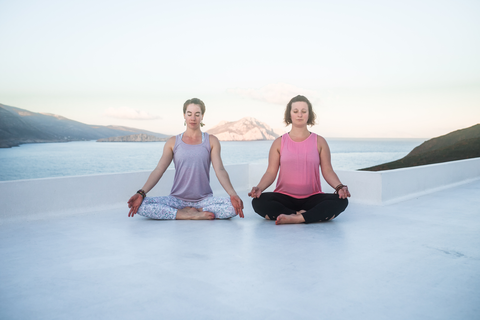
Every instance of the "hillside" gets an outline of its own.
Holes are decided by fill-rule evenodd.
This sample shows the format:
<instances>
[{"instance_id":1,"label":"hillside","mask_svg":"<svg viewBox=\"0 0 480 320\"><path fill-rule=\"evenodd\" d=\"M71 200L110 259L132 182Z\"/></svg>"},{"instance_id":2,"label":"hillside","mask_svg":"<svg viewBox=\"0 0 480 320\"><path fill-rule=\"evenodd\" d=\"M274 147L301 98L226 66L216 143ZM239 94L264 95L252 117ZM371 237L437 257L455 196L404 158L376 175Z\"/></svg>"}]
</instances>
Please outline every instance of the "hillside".
<instances>
[{"instance_id":1,"label":"hillside","mask_svg":"<svg viewBox=\"0 0 480 320\"><path fill-rule=\"evenodd\" d=\"M154 136L167 139L168 135L161 134L139 129L117 126L104 126L90 125L68 119L64 117L57 115L45 113L35 113L27 110L0 104L0 147L6 148L26 143L59 142L90 140L120 136L124 136L127 134L145 134Z\"/></svg>"},{"instance_id":2,"label":"hillside","mask_svg":"<svg viewBox=\"0 0 480 320\"><path fill-rule=\"evenodd\" d=\"M419 155L423 153L452 146L464 140L466 140L480 137L480 123L471 127L454 131L445 135L439 137L433 138L423 143L419 146L413 149L407 156L412 156Z\"/></svg>"},{"instance_id":3,"label":"hillside","mask_svg":"<svg viewBox=\"0 0 480 320\"><path fill-rule=\"evenodd\" d=\"M428 140L412 150L408 155L401 159L391 162L367 168L360 169L366 171L378 171L395 169L450 161L466 159L480 157L480 123L468 128L455 131L445 135Z\"/></svg>"},{"instance_id":4,"label":"hillside","mask_svg":"<svg viewBox=\"0 0 480 320\"><path fill-rule=\"evenodd\" d=\"M280 136L273 129L266 124L257 120L257 119L250 117L246 117L236 121L229 122L225 121L221 122L213 128L207 131L210 134L214 134L220 141L242 141L265 140L273 140Z\"/></svg>"}]
</instances>

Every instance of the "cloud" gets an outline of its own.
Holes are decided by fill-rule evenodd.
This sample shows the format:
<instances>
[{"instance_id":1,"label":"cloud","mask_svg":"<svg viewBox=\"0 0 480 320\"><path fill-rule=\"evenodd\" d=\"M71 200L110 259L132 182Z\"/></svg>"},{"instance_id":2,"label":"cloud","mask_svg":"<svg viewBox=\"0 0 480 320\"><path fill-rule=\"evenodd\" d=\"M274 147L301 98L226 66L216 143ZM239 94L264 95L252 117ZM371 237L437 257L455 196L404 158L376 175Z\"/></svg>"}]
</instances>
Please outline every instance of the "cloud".
<instances>
[{"instance_id":1,"label":"cloud","mask_svg":"<svg viewBox=\"0 0 480 320\"><path fill-rule=\"evenodd\" d=\"M287 104L292 98L298 95L303 95L307 97L312 103L319 101L317 94L313 91L301 88L291 85L283 83L278 83L274 84L270 84L258 89L248 88L238 88L228 89L227 92L231 93L256 100L275 104L279 104L283 106Z\"/></svg>"},{"instance_id":2,"label":"cloud","mask_svg":"<svg viewBox=\"0 0 480 320\"><path fill-rule=\"evenodd\" d=\"M111 107L110 106L103 114L103 116L114 118L122 119L141 120L149 120L160 119L161 117L147 113L147 112L139 110L126 107L115 108Z\"/></svg>"}]
</instances>

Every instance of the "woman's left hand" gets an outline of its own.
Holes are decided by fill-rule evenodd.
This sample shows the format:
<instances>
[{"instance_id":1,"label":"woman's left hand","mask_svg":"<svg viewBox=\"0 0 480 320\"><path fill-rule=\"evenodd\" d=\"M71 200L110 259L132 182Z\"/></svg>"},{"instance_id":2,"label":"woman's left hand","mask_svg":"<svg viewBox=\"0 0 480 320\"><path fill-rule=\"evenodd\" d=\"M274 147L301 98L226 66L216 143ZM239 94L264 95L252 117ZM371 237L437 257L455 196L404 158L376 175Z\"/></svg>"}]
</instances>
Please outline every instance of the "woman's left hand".
<instances>
[{"instance_id":1,"label":"woman's left hand","mask_svg":"<svg viewBox=\"0 0 480 320\"><path fill-rule=\"evenodd\" d=\"M244 209L243 202L238 195L234 195L229 197L233 206L235 210L235 213L241 217L242 218L244 218L243 209L242 211L243 207Z\"/></svg>"},{"instance_id":2,"label":"woman's left hand","mask_svg":"<svg viewBox=\"0 0 480 320\"><path fill-rule=\"evenodd\" d=\"M339 198L342 199L346 199L346 198L351 196L350 192L349 191L347 186L343 186L338 192Z\"/></svg>"},{"instance_id":3,"label":"woman's left hand","mask_svg":"<svg viewBox=\"0 0 480 320\"><path fill-rule=\"evenodd\" d=\"M131 217L132 217L137 213L138 209L142 203L143 202L143 198L140 194L136 193L131 197L127 203L130 210L128 216Z\"/></svg>"}]
</instances>

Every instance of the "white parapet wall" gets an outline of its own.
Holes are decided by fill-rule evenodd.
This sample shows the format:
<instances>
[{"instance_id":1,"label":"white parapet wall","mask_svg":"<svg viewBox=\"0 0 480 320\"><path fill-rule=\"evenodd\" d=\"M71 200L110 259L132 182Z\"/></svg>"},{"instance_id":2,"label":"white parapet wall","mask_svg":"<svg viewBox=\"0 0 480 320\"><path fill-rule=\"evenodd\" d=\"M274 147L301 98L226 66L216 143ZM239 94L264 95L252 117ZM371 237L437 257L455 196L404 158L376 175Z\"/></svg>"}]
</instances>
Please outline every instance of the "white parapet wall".
<instances>
[{"instance_id":1,"label":"white parapet wall","mask_svg":"<svg viewBox=\"0 0 480 320\"><path fill-rule=\"evenodd\" d=\"M91 175L54 178L37 179L0 182L0 221L23 219L31 219L75 213L97 211L115 208L122 208L128 213L127 200L145 184L151 172L147 171L128 173ZM231 180L235 188L246 190L248 183L248 164L226 166ZM160 182L149 192L148 196L169 195L172 186L174 175L174 169L167 169ZM227 195L218 181L213 170L211 170L211 186L214 193L223 196Z\"/></svg>"},{"instance_id":2,"label":"white parapet wall","mask_svg":"<svg viewBox=\"0 0 480 320\"><path fill-rule=\"evenodd\" d=\"M480 179L480 158L468 159L421 166L375 172L365 171L339 171L337 172L342 182L348 185L352 195L352 201L356 201L364 203L380 205L389 204L409 199L444 189L453 187L479 179Z\"/></svg>"},{"instance_id":3,"label":"white parapet wall","mask_svg":"<svg viewBox=\"0 0 480 320\"><path fill-rule=\"evenodd\" d=\"M128 173L93 175L56 178L10 181L0 182L0 221L23 219L35 219L52 216L101 210L112 208L122 208L127 212L126 203L130 196L143 186L150 172L143 171ZM351 201L356 202L377 205L389 204L466 183L480 178L480 158L378 172L358 171L337 171L338 176L343 183L348 185L352 195ZM245 198L247 192L259 182L266 169L266 164L241 164L225 166L235 188ZM168 195L173 182L174 170L168 169L160 182L148 195L151 196ZM215 176L214 170L211 170L211 185L215 195L226 196L225 192ZM333 192L332 188L322 179L323 192ZM266 191L273 191L273 185Z\"/></svg>"},{"instance_id":4,"label":"white parapet wall","mask_svg":"<svg viewBox=\"0 0 480 320\"><path fill-rule=\"evenodd\" d=\"M469 182L480 179L480 158L468 159L428 165L394 170L385 171L381 172L382 176L382 203L386 204L403 200L444 189L454 187Z\"/></svg>"}]
</instances>

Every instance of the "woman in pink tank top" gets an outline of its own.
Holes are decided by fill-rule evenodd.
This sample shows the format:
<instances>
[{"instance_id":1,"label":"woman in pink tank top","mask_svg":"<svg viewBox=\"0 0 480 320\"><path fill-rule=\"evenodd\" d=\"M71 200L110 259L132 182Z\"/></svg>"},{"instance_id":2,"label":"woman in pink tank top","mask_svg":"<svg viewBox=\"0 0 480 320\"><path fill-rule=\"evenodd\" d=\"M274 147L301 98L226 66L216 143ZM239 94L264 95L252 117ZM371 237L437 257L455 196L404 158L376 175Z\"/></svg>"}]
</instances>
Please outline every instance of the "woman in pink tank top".
<instances>
[{"instance_id":1,"label":"woman in pink tank top","mask_svg":"<svg viewBox=\"0 0 480 320\"><path fill-rule=\"evenodd\" d=\"M156 168L150 175L145 185L132 196L128 202L129 216L132 217L137 213L148 218L159 219L199 220L220 218L225 219L238 215L243 219L243 203L236 193L230 181L229 176L223 165L220 153L220 144L217 138L201 131L202 121L205 111L205 105L200 99L194 98L186 101L183 107L186 131L174 137L169 138L164 147L162 156ZM173 186L169 196L153 197L146 197L146 195L159 181L173 159L175 166L175 173ZM218 179L230 197L214 197L210 185L210 167L211 163Z\"/></svg>"},{"instance_id":2,"label":"woman in pink tank top","mask_svg":"<svg viewBox=\"0 0 480 320\"><path fill-rule=\"evenodd\" d=\"M277 224L307 223L332 220L345 210L348 204L347 198L350 194L347 186L342 184L332 167L329 147L325 139L308 130L307 125L314 125L316 116L308 99L300 95L291 99L286 108L284 120L286 125L293 124L290 132L281 136L274 141L269 153L269 162L267 170L256 187L253 187L249 195L253 198L252 205L255 211L265 219L275 220ZM326 182L336 190L334 194L327 194L322 192L320 181L320 167ZM276 180L279 171L275 192L262 192Z\"/></svg>"}]
</instances>

